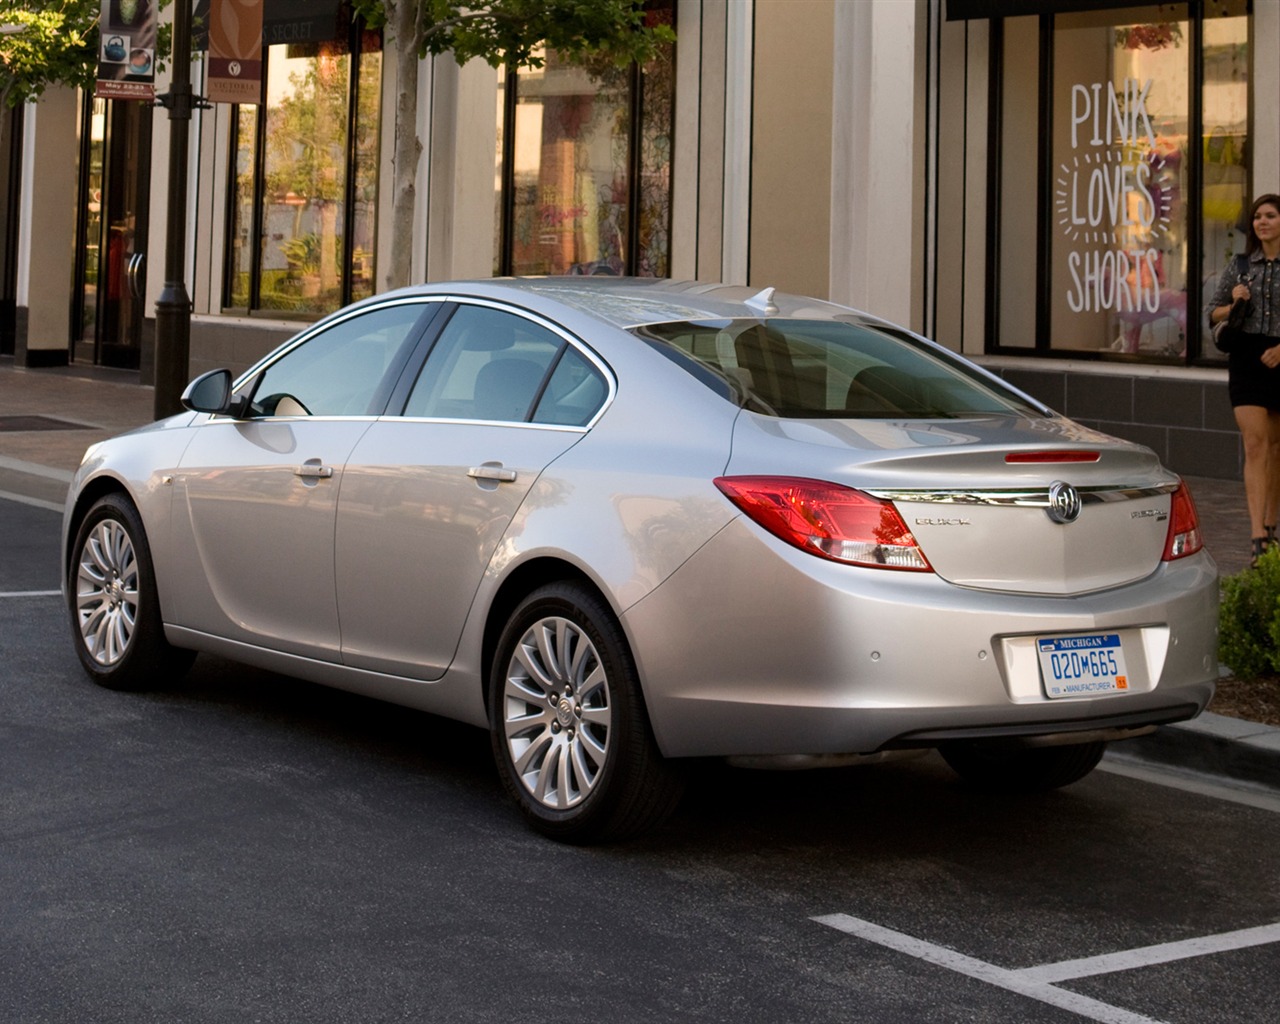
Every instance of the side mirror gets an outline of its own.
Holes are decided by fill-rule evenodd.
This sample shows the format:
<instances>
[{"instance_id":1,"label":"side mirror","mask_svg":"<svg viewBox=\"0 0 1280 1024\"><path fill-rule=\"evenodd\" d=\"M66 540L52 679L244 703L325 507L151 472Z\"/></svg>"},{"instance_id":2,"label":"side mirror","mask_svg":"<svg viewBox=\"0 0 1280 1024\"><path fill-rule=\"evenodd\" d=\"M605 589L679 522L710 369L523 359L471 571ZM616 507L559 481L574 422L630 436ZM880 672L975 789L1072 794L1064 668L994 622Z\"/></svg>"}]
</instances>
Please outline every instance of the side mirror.
<instances>
[{"instance_id":1,"label":"side mirror","mask_svg":"<svg viewBox=\"0 0 1280 1024\"><path fill-rule=\"evenodd\" d=\"M190 382L182 394L180 401L184 407L196 412L216 414L225 414L231 411L230 405L232 377L228 369L219 369L202 374Z\"/></svg>"}]
</instances>

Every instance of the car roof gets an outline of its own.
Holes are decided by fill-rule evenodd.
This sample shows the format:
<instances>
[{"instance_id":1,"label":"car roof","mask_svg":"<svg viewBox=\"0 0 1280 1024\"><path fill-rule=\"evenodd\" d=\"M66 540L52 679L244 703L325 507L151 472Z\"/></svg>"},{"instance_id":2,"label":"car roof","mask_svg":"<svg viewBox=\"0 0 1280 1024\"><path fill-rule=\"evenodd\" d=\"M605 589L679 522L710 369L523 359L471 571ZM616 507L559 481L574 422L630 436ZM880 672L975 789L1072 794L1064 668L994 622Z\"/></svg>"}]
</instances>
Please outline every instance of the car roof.
<instances>
[{"instance_id":1,"label":"car roof","mask_svg":"<svg viewBox=\"0 0 1280 1024\"><path fill-rule=\"evenodd\" d=\"M701 282L599 275L554 277L500 278L472 281L454 281L408 288L394 295L449 295L496 299L522 304L542 305L546 299L622 329L652 324L695 320L750 319L773 316L828 320L857 313L850 308L802 296L779 292L774 289Z\"/></svg>"}]
</instances>

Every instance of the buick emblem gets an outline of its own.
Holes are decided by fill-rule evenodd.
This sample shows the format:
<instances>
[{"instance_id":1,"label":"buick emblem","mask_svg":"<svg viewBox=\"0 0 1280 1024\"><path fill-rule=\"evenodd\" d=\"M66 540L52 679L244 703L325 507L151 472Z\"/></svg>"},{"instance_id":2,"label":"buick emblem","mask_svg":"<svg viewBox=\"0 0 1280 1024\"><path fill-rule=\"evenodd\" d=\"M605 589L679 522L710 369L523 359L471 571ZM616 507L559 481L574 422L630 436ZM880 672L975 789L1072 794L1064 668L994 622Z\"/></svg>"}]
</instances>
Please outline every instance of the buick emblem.
<instances>
[{"instance_id":1,"label":"buick emblem","mask_svg":"<svg viewBox=\"0 0 1280 1024\"><path fill-rule=\"evenodd\" d=\"M1081 512L1082 504L1080 494L1074 486L1062 481L1056 481L1049 486L1047 514L1054 523L1065 524L1070 523L1076 520Z\"/></svg>"}]
</instances>

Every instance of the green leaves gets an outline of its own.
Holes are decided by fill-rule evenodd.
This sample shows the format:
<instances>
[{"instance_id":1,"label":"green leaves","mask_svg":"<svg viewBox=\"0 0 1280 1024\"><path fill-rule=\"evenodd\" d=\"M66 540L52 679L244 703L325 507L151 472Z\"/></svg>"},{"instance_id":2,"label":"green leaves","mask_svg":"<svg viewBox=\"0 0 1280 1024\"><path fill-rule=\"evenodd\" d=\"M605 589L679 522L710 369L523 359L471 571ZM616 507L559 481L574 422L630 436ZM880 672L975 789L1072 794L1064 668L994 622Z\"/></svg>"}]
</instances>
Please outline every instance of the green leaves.
<instances>
[{"instance_id":1,"label":"green leaves","mask_svg":"<svg viewBox=\"0 0 1280 1024\"><path fill-rule=\"evenodd\" d=\"M100 0L0 0L0 24L11 30L0 36L0 103L11 107L36 98L50 85L92 88L97 75L99 44L98 22L101 10ZM160 26L158 56L168 54L172 27ZM172 0L159 0L158 9L165 9Z\"/></svg>"},{"instance_id":2,"label":"green leaves","mask_svg":"<svg viewBox=\"0 0 1280 1024\"><path fill-rule=\"evenodd\" d=\"M1256 567L1225 578L1222 583L1222 596L1219 621L1219 659L1240 678L1253 678L1280 672L1280 548L1273 547L1258 558Z\"/></svg>"},{"instance_id":3,"label":"green leaves","mask_svg":"<svg viewBox=\"0 0 1280 1024\"><path fill-rule=\"evenodd\" d=\"M605 59L620 66L651 59L659 43L675 39L670 26L648 24L644 10L632 0L492 0L476 3L461 3L456 0L356 0L355 8L376 24L387 24L401 3L416 8L414 47L420 57L452 51L461 64L478 57L495 67L541 66L543 47L551 47L563 54L590 63Z\"/></svg>"},{"instance_id":4,"label":"green leaves","mask_svg":"<svg viewBox=\"0 0 1280 1024\"><path fill-rule=\"evenodd\" d=\"M0 24L13 29L21 25L21 31L10 31L0 37L0 96L8 107L37 97L51 84L92 85L97 65L97 24L101 5L95 0L31 0L27 3L4 0L0 4Z\"/></svg>"}]
</instances>

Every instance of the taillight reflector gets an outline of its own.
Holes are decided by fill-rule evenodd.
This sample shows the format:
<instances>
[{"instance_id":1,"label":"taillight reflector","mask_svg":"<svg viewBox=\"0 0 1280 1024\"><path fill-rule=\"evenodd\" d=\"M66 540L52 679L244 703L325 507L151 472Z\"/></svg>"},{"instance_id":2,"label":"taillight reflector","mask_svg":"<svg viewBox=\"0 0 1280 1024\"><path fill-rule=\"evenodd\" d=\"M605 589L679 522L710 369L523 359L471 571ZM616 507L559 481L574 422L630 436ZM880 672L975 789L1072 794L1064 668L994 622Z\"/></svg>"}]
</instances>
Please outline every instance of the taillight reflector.
<instances>
[{"instance_id":1,"label":"taillight reflector","mask_svg":"<svg viewBox=\"0 0 1280 1024\"><path fill-rule=\"evenodd\" d=\"M1171 514L1164 552L1162 557L1164 561L1171 561L1194 554L1203 548L1203 541L1198 520L1198 514L1190 492L1185 483L1181 482L1171 497Z\"/></svg>"},{"instance_id":2,"label":"taillight reflector","mask_svg":"<svg viewBox=\"0 0 1280 1024\"><path fill-rule=\"evenodd\" d=\"M765 476L718 477L713 483L752 521L787 543L815 555L846 564L913 571L932 571L901 515L891 503L841 485L802 478Z\"/></svg>"}]
</instances>

